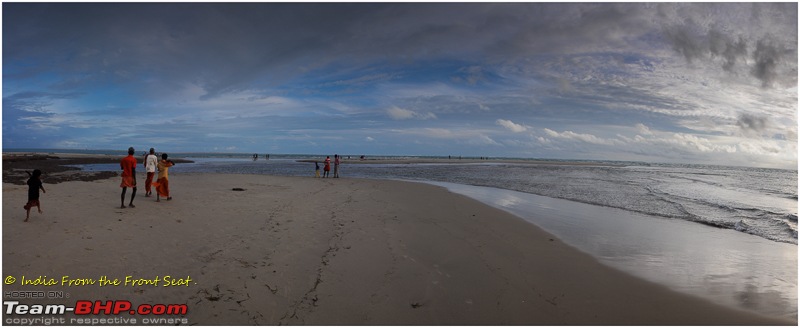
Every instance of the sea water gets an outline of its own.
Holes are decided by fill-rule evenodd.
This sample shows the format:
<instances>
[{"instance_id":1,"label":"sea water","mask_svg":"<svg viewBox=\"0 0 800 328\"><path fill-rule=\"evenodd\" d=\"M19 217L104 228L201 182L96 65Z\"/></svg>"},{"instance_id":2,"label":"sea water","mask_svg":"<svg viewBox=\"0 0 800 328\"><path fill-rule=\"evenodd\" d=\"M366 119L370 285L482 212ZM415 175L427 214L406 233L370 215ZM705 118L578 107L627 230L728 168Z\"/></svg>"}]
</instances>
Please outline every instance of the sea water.
<instances>
[{"instance_id":1,"label":"sea water","mask_svg":"<svg viewBox=\"0 0 800 328\"><path fill-rule=\"evenodd\" d=\"M642 278L709 299L720 304L741 308L767 315L797 319L797 171L789 170L701 165L589 162L572 165L513 164L485 161L479 163L445 164L342 164L339 176L347 177L412 180L437 184L513 213L543 228L565 242L597 258L604 263ZM199 172L279 175L313 177L315 163L299 162L295 159L322 158L313 156L277 157L253 161L250 155L244 156L188 158L196 163L175 165L170 173ZM118 170L117 165L89 165L86 170Z\"/></svg>"},{"instance_id":2,"label":"sea water","mask_svg":"<svg viewBox=\"0 0 800 328\"><path fill-rule=\"evenodd\" d=\"M722 305L747 310L771 317L797 318L797 245L777 242L731 229L725 229L674 218L666 218L609 207L605 207L502 189L440 182L431 182L454 192L468 196L512 213L555 235L564 242L596 258L603 263L641 278L667 286L674 290L707 299Z\"/></svg>"},{"instance_id":3,"label":"sea water","mask_svg":"<svg viewBox=\"0 0 800 328\"><path fill-rule=\"evenodd\" d=\"M483 163L459 164L364 164L342 165L341 176L351 177L449 182L468 185L492 187L620 209L667 218L681 219L724 229L729 229L779 242L797 244L797 171L773 169L695 165L642 164L620 165L564 165L503 164L487 162ZM313 176L314 164L288 159L253 160L249 158L204 158L191 158L195 163L176 166L172 171Z\"/></svg>"}]
</instances>

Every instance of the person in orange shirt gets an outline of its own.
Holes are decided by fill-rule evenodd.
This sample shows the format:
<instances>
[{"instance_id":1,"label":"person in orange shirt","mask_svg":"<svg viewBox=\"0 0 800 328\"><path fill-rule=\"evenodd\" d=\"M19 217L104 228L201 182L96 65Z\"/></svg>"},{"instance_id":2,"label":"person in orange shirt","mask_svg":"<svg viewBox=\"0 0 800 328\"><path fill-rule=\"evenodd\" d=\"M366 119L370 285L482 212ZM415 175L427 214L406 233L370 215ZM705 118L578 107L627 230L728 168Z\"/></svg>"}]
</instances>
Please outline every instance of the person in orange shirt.
<instances>
[{"instance_id":1,"label":"person in orange shirt","mask_svg":"<svg viewBox=\"0 0 800 328\"><path fill-rule=\"evenodd\" d=\"M169 191L168 172L168 168L175 165L174 161L168 160L168 154L162 154L162 160L158 164L158 177L157 181L153 182L152 186L156 188L157 200L155 201L160 202L160 197L164 197L168 200L171 200L172 198Z\"/></svg>"},{"instance_id":2,"label":"person in orange shirt","mask_svg":"<svg viewBox=\"0 0 800 328\"><path fill-rule=\"evenodd\" d=\"M324 178L325 178L329 177L330 167L330 165L331 161L329 156L327 156L324 162L324 167L323 172L324 170L323 177Z\"/></svg>"},{"instance_id":3,"label":"person in orange shirt","mask_svg":"<svg viewBox=\"0 0 800 328\"><path fill-rule=\"evenodd\" d=\"M120 163L120 166L123 171L121 177L122 177L122 181L120 185L122 189L121 198L121 208L127 208L124 204L125 197L126 193L128 187L132 187L132 192L130 202L128 206L133 208L134 207L133 203L137 190L135 177L137 161L133 155L135 151L133 147L128 148L128 156L122 159Z\"/></svg>"}]
</instances>

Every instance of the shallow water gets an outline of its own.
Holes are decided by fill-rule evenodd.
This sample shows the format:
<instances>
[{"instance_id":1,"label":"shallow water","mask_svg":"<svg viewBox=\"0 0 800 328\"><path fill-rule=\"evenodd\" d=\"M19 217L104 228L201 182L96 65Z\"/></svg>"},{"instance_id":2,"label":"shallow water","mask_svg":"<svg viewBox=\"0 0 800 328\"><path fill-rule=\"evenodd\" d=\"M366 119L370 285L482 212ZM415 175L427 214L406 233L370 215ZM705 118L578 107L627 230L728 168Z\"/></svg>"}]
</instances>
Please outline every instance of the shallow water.
<instances>
[{"instance_id":1,"label":"shallow water","mask_svg":"<svg viewBox=\"0 0 800 328\"><path fill-rule=\"evenodd\" d=\"M612 208L586 204L502 189L436 182L431 182L514 214L552 233L565 242L593 256L606 264L644 279L664 285L678 291L708 299L719 304L755 312L772 317L797 318L797 247L791 244L774 242L759 237L676 219L669 219Z\"/></svg>"}]
</instances>

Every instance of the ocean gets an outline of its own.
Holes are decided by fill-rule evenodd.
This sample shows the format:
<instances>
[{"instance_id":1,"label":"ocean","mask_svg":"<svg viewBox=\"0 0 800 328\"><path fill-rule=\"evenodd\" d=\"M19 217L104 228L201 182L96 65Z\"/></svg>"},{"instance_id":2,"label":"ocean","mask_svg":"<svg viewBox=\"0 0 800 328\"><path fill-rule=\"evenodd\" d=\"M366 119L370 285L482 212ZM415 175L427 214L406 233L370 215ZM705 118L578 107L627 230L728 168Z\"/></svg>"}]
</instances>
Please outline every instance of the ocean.
<instances>
[{"instance_id":1,"label":"ocean","mask_svg":"<svg viewBox=\"0 0 800 328\"><path fill-rule=\"evenodd\" d=\"M480 163L448 164L345 164L340 168L342 178L369 178L408 180L436 184L512 213L541 227L565 242L624 272L721 304L775 317L797 318L797 248L798 172L791 170L701 165L660 164L629 162L583 162L578 165L539 165L520 163L510 164L486 160ZM191 159L196 163L175 165L170 174L200 172L314 177L314 164L296 161L323 157L308 155L271 155L268 161L262 153L255 162L249 154L217 155L197 154L173 154L169 156ZM118 170L117 165L86 165L85 170Z\"/></svg>"}]
</instances>

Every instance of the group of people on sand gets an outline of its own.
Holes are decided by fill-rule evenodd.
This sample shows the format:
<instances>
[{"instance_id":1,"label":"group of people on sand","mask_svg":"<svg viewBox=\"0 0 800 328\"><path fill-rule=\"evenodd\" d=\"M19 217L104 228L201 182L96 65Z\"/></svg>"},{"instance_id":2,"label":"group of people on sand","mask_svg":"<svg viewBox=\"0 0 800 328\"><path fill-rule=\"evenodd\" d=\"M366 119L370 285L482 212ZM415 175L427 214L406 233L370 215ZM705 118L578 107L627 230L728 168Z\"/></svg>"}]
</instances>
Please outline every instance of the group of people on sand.
<instances>
[{"instance_id":1,"label":"group of people on sand","mask_svg":"<svg viewBox=\"0 0 800 328\"><path fill-rule=\"evenodd\" d=\"M154 148L150 148L149 154L145 155L144 164L146 172L145 189L146 192L145 197L151 197L153 186L156 191L156 201L160 202L161 197L171 200L168 175L169 168L175 165L173 161L168 159L168 154L165 153L161 154L161 160L156 156ZM122 189L121 198L121 208L126 208L125 203L125 197L128 187L132 188L132 193L128 207L135 207L133 203L137 191L136 172L137 161L133 155L135 151L133 147L129 147L127 156L121 160L120 165L122 172L122 181L120 185ZM156 171L158 168L158 176L156 181L153 181Z\"/></svg>"},{"instance_id":2,"label":"group of people on sand","mask_svg":"<svg viewBox=\"0 0 800 328\"><path fill-rule=\"evenodd\" d=\"M151 197L153 186L156 190L157 196L156 202L160 202L160 198L173 199L170 195L168 173L169 168L175 165L173 161L168 159L168 154L162 153L160 162L155 153L154 148L150 148L149 154L145 154L144 163L147 175L145 182L145 197ZM133 203L137 192L136 171L137 161L134 156L135 151L133 147L128 148L128 155L121 160L120 165L122 172L122 181L120 185L122 189L121 198L121 208L126 208L125 203L125 197L127 192L127 188L132 188L131 198L127 207L135 207ZM36 207L39 213L42 214L39 190L46 193L41 180L42 171L36 168L32 173L26 171L30 177L27 181L28 189L28 201L24 207L26 214L25 223L29 220L31 208ZM156 171L158 168L158 176L156 181L153 181Z\"/></svg>"},{"instance_id":3,"label":"group of people on sand","mask_svg":"<svg viewBox=\"0 0 800 328\"><path fill-rule=\"evenodd\" d=\"M324 163L324 169L323 178L328 178L330 173L330 167L331 161L330 156L326 156ZM337 154L335 154L334 157L335 158L334 163L334 178L339 178L339 169L340 161L341 157ZM315 177L320 179L320 169L319 162L315 162Z\"/></svg>"}]
</instances>

